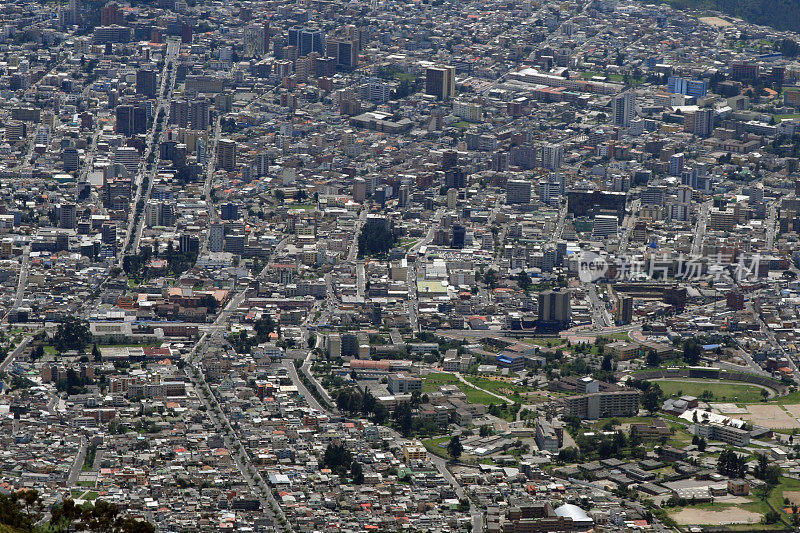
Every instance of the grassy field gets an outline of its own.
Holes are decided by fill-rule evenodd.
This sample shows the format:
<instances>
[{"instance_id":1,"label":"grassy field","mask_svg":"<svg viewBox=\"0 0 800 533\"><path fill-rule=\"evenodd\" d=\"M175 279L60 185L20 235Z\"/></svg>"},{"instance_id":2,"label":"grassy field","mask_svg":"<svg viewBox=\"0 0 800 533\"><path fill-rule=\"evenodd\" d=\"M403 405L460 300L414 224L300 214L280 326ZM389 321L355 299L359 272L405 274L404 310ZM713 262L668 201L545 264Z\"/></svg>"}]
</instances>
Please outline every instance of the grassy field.
<instances>
[{"instance_id":1,"label":"grassy field","mask_svg":"<svg viewBox=\"0 0 800 533\"><path fill-rule=\"evenodd\" d=\"M536 389L499 381L479 377L467 376L465 379L477 387L506 397L518 403L523 403L527 400L520 394L536 391ZM497 403L501 400L493 397L493 403Z\"/></svg>"},{"instance_id":2,"label":"grassy field","mask_svg":"<svg viewBox=\"0 0 800 533\"><path fill-rule=\"evenodd\" d=\"M759 402L762 398L761 388L750 385L734 383L722 383L710 381L702 383L691 382L675 380L660 380L655 381L667 397L680 395L678 393L699 397L706 391L710 391L713 396L712 401L723 402L737 402L746 403Z\"/></svg>"},{"instance_id":3,"label":"grassy field","mask_svg":"<svg viewBox=\"0 0 800 533\"><path fill-rule=\"evenodd\" d=\"M487 405L494 404L498 405L502 403L502 400L482 391L476 389L459 381L457 377L453 374L447 373L430 373L424 379L422 389L422 393L436 391L441 385L456 385L466 394L466 398L469 403L482 404Z\"/></svg>"},{"instance_id":4,"label":"grassy field","mask_svg":"<svg viewBox=\"0 0 800 533\"><path fill-rule=\"evenodd\" d=\"M567 341L564 339L553 337L540 337L538 338L526 338L522 339L522 343L530 344L542 347L556 347L564 344Z\"/></svg>"},{"instance_id":5,"label":"grassy field","mask_svg":"<svg viewBox=\"0 0 800 533\"><path fill-rule=\"evenodd\" d=\"M409 83L413 83L416 79L416 78L417 77L410 73L402 72L398 72L393 74L393 76L397 81L401 81L401 82L405 80L409 82Z\"/></svg>"},{"instance_id":6,"label":"grassy field","mask_svg":"<svg viewBox=\"0 0 800 533\"><path fill-rule=\"evenodd\" d=\"M432 392L437 390L441 385L454 384L458 384L458 379L454 374L446 373L429 373L424 379L422 388L422 392Z\"/></svg>"},{"instance_id":7,"label":"grassy field","mask_svg":"<svg viewBox=\"0 0 800 533\"><path fill-rule=\"evenodd\" d=\"M784 119L800 119L800 114L775 114L777 115L773 115L775 122L779 122Z\"/></svg>"},{"instance_id":8,"label":"grassy field","mask_svg":"<svg viewBox=\"0 0 800 533\"><path fill-rule=\"evenodd\" d=\"M772 506L779 511L784 508L784 492L796 492L800 491L800 480L786 477L781 477L778 485L773 488L767 499Z\"/></svg>"},{"instance_id":9,"label":"grassy field","mask_svg":"<svg viewBox=\"0 0 800 533\"><path fill-rule=\"evenodd\" d=\"M448 460L452 458L445 448L438 446L442 443L450 440L449 436L444 437L440 437L428 439L423 440L422 442L428 452Z\"/></svg>"}]
</instances>

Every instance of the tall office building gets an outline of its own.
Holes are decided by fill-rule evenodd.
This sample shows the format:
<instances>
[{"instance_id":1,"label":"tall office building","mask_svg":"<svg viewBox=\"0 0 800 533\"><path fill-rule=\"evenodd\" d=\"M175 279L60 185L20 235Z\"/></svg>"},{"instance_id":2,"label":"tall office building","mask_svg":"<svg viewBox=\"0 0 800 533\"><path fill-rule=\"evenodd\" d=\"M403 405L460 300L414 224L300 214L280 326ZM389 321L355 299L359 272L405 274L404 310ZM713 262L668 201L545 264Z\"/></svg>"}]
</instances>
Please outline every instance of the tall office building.
<instances>
[{"instance_id":1,"label":"tall office building","mask_svg":"<svg viewBox=\"0 0 800 533\"><path fill-rule=\"evenodd\" d=\"M598 214L594 216L592 237L603 238L610 236L616 236L618 232L618 217L615 215L608 215Z\"/></svg>"},{"instance_id":2,"label":"tall office building","mask_svg":"<svg viewBox=\"0 0 800 533\"><path fill-rule=\"evenodd\" d=\"M707 137L712 134L714 127L714 109L698 109L694 115L694 134L700 137Z\"/></svg>"},{"instance_id":3,"label":"tall office building","mask_svg":"<svg viewBox=\"0 0 800 533\"><path fill-rule=\"evenodd\" d=\"M633 297L629 296L622 296L619 300L617 311L617 319L620 323L625 324L629 324L632 322L633 308Z\"/></svg>"},{"instance_id":4,"label":"tall office building","mask_svg":"<svg viewBox=\"0 0 800 533\"><path fill-rule=\"evenodd\" d=\"M532 186L530 181L522 180L507 180L506 185L506 204L529 204L531 199L531 190Z\"/></svg>"},{"instance_id":5,"label":"tall office building","mask_svg":"<svg viewBox=\"0 0 800 533\"><path fill-rule=\"evenodd\" d=\"M124 166L129 176L133 176L137 171L140 160L140 154L136 148L127 146L120 146L115 149L114 156L114 162Z\"/></svg>"},{"instance_id":6,"label":"tall office building","mask_svg":"<svg viewBox=\"0 0 800 533\"><path fill-rule=\"evenodd\" d=\"M189 123L189 105L187 101L182 99L174 99L170 101L169 123L184 128L188 127Z\"/></svg>"},{"instance_id":7,"label":"tall office building","mask_svg":"<svg viewBox=\"0 0 800 533\"><path fill-rule=\"evenodd\" d=\"M326 52L325 56L336 59L336 66L341 69L348 70L355 68L358 64L358 43L350 39L343 39L337 38L335 39L328 39L325 46Z\"/></svg>"},{"instance_id":8,"label":"tall office building","mask_svg":"<svg viewBox=\"0 0 800 533\"><path fill-rule=\"evenodd\" d=\"M538 299L538 320L541 326L548 327L560 327L568 324L571 319L571 310L570 293L567 291L558 291L548 290L540 293Z\"/></svg>"},{"instance_id":9,"label":"tall office building","mask_svg":"<svg viewBox=\"0 0 800 533\"><path fill-rule=\"evenodd\" d=\"M189 123L192 129L204 131L209 125L210 117L210 103L208 99L204 98L198 98L190 102L188 112Z\"/></svg>"},{"instance_id":10,"label":"tall office building","mask_svg":"<svg viewBox=\"0 0 800 533\"><path fill-rule=\"evenodd\" d=\"M684 153L678 153L671 156L669 162L669 174L673 176L681 176L683 172L685 163L685 157Z\"/></svg>"},{"instance_id":11,"label":"tall office building","mask_svg":"<svg viewBox=\"0 0 800 533\"><path fill-rule=\"evenodd\" d=\"M236 142L229 139L221 139L218 141L217 152L217 165L218 167L228 171L233 171L236 166Z\"/></svg>"},{"instance_id":12,"label":"tall office building","mask_svg":"<svg viewBox=\"0 0 800 533\"><path fill-rule=\"evenodd\" d=\"M669 93L679 94L696 97L702 97L707 94L708 86L708 82L705 80L695 80L683 78L676 76L669 76L667 85Z\"/></svg>"},{"instance_id":13,"label":"tall office building","mask_svg":"<svg viewBox=\"0 0 800 533\"><path fill-rule=\"evenodd\" d=\"M155 70L147 69L138 69L136 75L136 93L147 97L148 98L156 98L158 90L157 81L157 74Z\"/></svg>"},{"instance_id":14,"label":"tall office building","mask_svg":"<svg viewBox=\"0 0 800 533\"><path fill-rule=\"evenodd\" d=\"M222 252L224 248L224 225L217 223L209 225L209 250L212 252Z\"/></svg>"},{"instance_id":15,"label":"tall office building","mask_svg":"<svg viewBox=\"0 0 800 533\"><path fill-rule=\"evenodd\" d=\"M307 55L312 52L316 52L321 56L325 56L325 32L317 28L295 27L289 29L288 34L288 45L297 47L299 56Z\"/></svg>"},{"instance_id":16,"label":"tall office building","mask_svg":"<svg viewBox=\"0 0 800 533\"><path fill-rule=\"evenodd\" d=\"M144 134L147 130L147 110L144 105L136 104L138 105L121 105L116 107L115 112L115 123L116 133L130 137L139 134Z\"/></svg>"},{"instance_id":17,"label":"tall office building","mask_svg":"<svg viewBox=\"0 0 800 533\"><path fill-rule=\"evenodd\" d=\"M631 121L635 115L635 96L632 92L628 92L615 97L612 101L613 122L615 126L627 128L630 127Z\"/></svg>"},{"instance_id":18,"label":"tall office building","mask_svg":"<svg viewBox=\"0 0 800 533\"><path fill-rule=\"evenodd\" d=\"M65 15L66 15L64 23L68 25L72 25L79 24L81 19L80 15L81 9L81 0L69 0L67 9Z\"/></svg>"},{"instance_id":19,"label":"tall office building","mask_svg":"<svg viewBox=\"0 0 800 533\"><path fill-rule=\"evenodd\" d=\"M455 95L455 81L456 69L452 66L444 66L442 67L429 67L426 71L426 77L425 94L434 96L439 100L445 100L451 98Z\"/></svg>"},{"instance_id":20,"label":"tall office building","mask_svg":"<svg viewBox=\"0 0 800 533\"><path fill-rule=\"evenodd\" d=\"M114 3L110 3L100 9L101 19L100 26L105 26L120 25L124 23L123 11Z\"/></svg>"},{"instance_id":21,"label":"tall office building","mask_svg":"<svg viewBox=\"0 0 800 533\"><path fill-rule=\"evenodd\" d=\"M229 203L222 204L220 218L223 220L239 220L239 204L228 202Z\"/></svg>"},{"instance_id":22,"label":"tall office building","mask_svg":"<svg viewBox=\"0 0 800 533\"><path fill-rule=\"evenodd\" d=\"M77 226L77 206L71 202L67 204L61 204L59 214L59 227L66 229L75 229Z\"/></svg>"},{"instance_id":23,"label":"tall office building","mask_svg":"<svg viewBox=\"0 0 800 533\"><path fill-rule=\"evenodd\" d=\"M366 198L367 189L366 182L363 178L355 178L353 182L352 193L353 201L357 203L362 203Z\"/></svg>"},{"instance_id":24,"label":"tall office building","mask_svg":"<svg viewBox=\"0 0 800 533\"><path fill-rule=\"evenodd\" d=\"M461 249L464 247L466 238L466 229L463 225L459 224L454 224L452 228L452 247L456 249Z\"/></svg>"},{"instance_id":25,"label":"tall office building","mask_svg":"<svg viewBox=\"0 0 800 533\"><path fill-rule=\"evenodd\" d=\"M560 169L563 163L563 146L558 144L547 144L543 146L542 157L542 167L552 170L556 170Z\"/></svg>"},{"instance_id":26,"label":"tall office building","mask_svg":"<svg viewBox=\"0 0 800 533\"><path fill-rule=\"evenodd\" d=\"M79 166L79 155L77 149L73 148L67 148L63 150L62 154L63 170L66 172L74 172L78 170Z\"/></svg>"}]
</instances>

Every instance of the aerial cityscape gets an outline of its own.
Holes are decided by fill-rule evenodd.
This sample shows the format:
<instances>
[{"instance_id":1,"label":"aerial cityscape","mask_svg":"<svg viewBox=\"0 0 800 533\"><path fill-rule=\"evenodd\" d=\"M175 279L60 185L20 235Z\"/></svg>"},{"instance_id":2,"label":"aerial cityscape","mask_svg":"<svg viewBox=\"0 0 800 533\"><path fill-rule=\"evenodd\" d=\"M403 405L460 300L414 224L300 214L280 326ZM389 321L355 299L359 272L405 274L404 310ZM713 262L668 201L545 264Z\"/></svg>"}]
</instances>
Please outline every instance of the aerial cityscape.
<instances>
[{"instance_id":1,"label":"aerial cityscape","mask_svg":"<svg viewBox=\"0 0 800 533\"><path fill-rule=\"evenodd\" d=\"M91 531L135 533L383 531L493 533L800 531L800 176L800 5L796 0L725 2L718 0L501 0L495 1L7 0L0 10L0 533Z\"/></svg>"}]
</instances>

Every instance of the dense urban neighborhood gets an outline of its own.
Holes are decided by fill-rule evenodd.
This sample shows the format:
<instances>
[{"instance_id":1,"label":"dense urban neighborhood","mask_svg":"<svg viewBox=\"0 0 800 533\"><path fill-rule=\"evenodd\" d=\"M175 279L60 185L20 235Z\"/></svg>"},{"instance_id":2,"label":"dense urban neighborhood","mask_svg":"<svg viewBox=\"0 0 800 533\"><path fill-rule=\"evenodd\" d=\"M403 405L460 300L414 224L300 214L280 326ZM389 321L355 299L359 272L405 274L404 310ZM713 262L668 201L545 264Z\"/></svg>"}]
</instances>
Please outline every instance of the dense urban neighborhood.
<instances>
[{"instance_id":1,"label":"dense urban neighborhood","mask_svg":"<svg viewBox=\"0 0 800 533\"><path fill-rule=\"evenodd\" d=\"M800 35L790 32L800 7L784 0L754 15L743 3L728 13L693 8L698 2L651 3L638 0L412 0L408 1L8 0L0 9L0 533L89 531L130 533L386 531L494 533L800 531L800 209ZM787 3L786 21L772 12Z\"/></svg>"}]
</instances>

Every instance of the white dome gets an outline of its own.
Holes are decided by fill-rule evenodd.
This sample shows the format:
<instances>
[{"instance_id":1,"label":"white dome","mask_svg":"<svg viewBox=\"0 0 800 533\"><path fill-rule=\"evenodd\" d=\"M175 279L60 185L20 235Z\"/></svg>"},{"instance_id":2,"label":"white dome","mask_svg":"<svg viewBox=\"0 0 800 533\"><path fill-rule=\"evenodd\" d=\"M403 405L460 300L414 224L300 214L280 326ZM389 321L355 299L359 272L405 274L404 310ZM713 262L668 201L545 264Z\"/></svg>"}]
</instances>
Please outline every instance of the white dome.
<instances>
[{"instance_id":1,"label":"white dome","mask_svg":"<svg viewBox=\"0 0 800 533\"><path fill-rule=\"evenodd\" d=\"M558 517L566 517L571 518L573 522L580 523L593 522L592 518L589 517L583 509L575 505L569 504L565 504L553 510Z\"/></svg>"}]
</instances>

